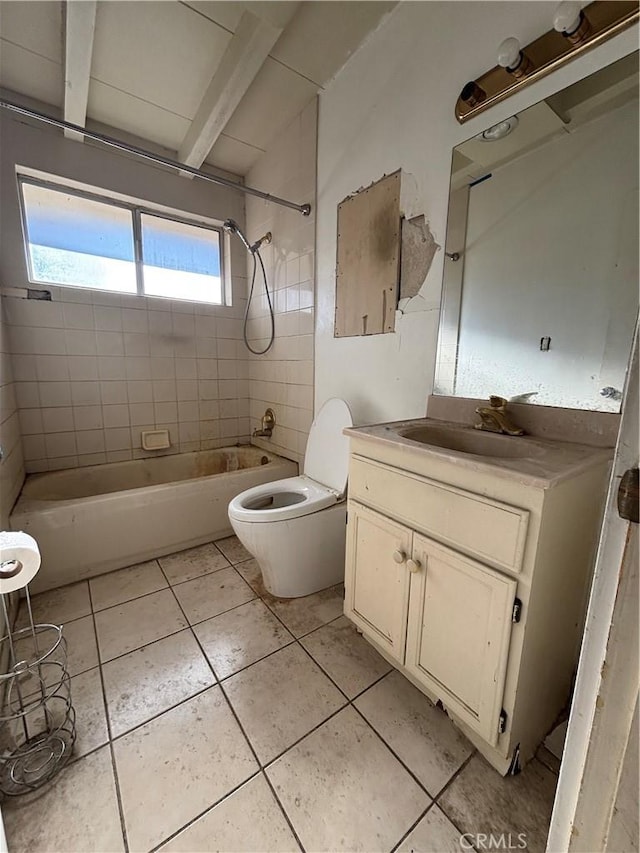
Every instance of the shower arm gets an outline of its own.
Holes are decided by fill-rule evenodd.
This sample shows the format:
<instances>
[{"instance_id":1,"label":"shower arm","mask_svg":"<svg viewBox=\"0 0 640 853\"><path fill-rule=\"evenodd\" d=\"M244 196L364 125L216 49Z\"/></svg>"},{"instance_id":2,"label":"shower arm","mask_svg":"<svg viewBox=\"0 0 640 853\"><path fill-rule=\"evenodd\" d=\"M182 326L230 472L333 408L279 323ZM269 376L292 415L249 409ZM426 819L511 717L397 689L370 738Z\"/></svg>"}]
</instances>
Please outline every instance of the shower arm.
<instances>
[{"instance_id":1,"label":"shower arm","mask_svg":"<svg viewBox=\"0 0 640 853\"><path fill-rule=\"evenodd\" d=\"M155 154L139 147L126 143L102 133L88 130L83 127L64 120L55 118L46 114L0 98L0 108L57 127L78 133L85 137L121 151L132 154L146 160L178 171L247 195L251 195L299 212L304 216L309 216L311 212L311 207L310 203L298 204L252 187L241 185L229 179L213 175L175 160Z\"/></svg>"}]
</instances>

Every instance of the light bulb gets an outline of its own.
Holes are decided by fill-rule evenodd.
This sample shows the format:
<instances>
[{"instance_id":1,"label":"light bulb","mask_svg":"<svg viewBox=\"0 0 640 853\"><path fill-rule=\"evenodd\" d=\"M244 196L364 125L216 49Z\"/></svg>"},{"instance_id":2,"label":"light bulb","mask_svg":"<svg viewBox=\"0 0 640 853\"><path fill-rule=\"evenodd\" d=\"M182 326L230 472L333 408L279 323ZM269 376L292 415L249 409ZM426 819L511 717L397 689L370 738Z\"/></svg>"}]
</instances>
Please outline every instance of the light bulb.
<instances>
[{"instance_id":1,"label":"light bulb","mask_svg":"<svg viewBox=\"0 0 640 853\"><path fill-rule=\"evenodd\" d=\"M517 126L519 121L517 116L513 116L492 126L483 132L480 136L480 138L486 141L497 141L509 135Z\"/></svg>"},{"instance_id":2,"label":"light bulb","mask_svg":"<svg viewBox=\"0 0 640 853\"><path fill-rule=\"evenodd\" d=\"M519 64L521 60L521 47L518 39L514 37L509 37L502 42L498 47L497 60L499 65L509 70L516 68Z\"/></svg>"},{"instance_id":3,"label":"light bulb","mask_svg":"<svg viewBox=\"0 0 640 853\"><path fill-rule=\"evenodd\" d=\"M571 34L579 27L581 20L581 4L572 0L566 0L566 2L561 2L556 9L553 20L553 24L554 28L557 32Z\"/></svg>"}]
</instances>

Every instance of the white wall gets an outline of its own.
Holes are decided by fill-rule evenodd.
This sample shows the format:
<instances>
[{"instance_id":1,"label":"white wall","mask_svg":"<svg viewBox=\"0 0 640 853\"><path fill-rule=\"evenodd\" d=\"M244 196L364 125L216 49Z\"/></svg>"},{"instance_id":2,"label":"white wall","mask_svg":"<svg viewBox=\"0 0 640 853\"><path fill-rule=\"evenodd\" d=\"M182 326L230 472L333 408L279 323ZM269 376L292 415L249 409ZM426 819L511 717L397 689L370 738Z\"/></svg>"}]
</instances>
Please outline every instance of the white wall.
<instances>
[{"instance_id":1,"label":"white wall","mask_svg":"<svg viewBox=\"0 0 640 853\"><path fill-rule=\"evenodd\" d=\"M230 241L233 306L214 306L73 288L51 287L51 303L4 297L13 357L13 369L27 471L32 472L136 458L145 454L140 445L141 429L169 428L173 452L229 445L249 437L248 366L241 340L241 321L246 295L246 254L238 240ZM1 123L1 173L2 233L0 239L0 279L3 287L28 287L15 173L17 164L156 204L219 220L229 217L244 222L244 195L177 174L96 145L66 140L60 132L4 114Z\"/></svg>"},{"instance_id":2,"label":"white wall","mask_svg":"<svg viewBox=\"0 0 640 853\"><path fill-rule=\"evenodd\" d=\"M638 283L638 106L631 103L553 140L494 171L492 177L470 188L455 391L460 397L485 398L494 393L507 398L535 391L532 403L619 412L621 402L601 397L600 388L611 385L622 391L635 324ZM540 350L540 337L551 337L551 348L545 352Z\"/></svg>"},{"instance_id":3,"label":"white wall","mask_svg":"<svg viewBox=\"0 0 640 853\"><path fill-rule=\"evenodd\" d=\"M496 47L506 36L517 35L524 45L550 28L556 2L457 2L401 3L382 26L353 57L320 98L318 141L318 170L316 324L316 407L330 396L343 396L351 405L357 422L380 421L422 416L432 384L437 334L443 253L439 250L420 293L396 320L396 334L338 339L333 338L337 204L348 194L397 169L403 169L402 212L409 217L424 213L439 246L444 244L452 147L492 124L523 109L637 48L638 26L573 61L565 67L462 126L454 119L454 104L463 85L495 64Z\"/></svg>"},{"instance_id":4,"label":"white wall","mask_svg":"<svg viewBox=\"0 0 640 853\"><path fill-rule=\"evenodd\" d=\"M306 218L296 212L248 196L246 206L247 234L251 242L271 230L274 242L262 251L275 309L275 338L273 346L266 355L249 355L251 429L259 428L261 418L267 407L272 408L276 417L276 426L271 439L252 438L257 445L272 449L296 462L302 460L313 415L314 236L315 232L315 201L317 105L314 99L272 143L247 176L247 184L300 203L311 203L312 214ZM248 326L248 337L254 349L263 349L268 341L269 327L268 310L259 271L256 286L257 298L252 301Z\"/></svg>"}]
</instances>

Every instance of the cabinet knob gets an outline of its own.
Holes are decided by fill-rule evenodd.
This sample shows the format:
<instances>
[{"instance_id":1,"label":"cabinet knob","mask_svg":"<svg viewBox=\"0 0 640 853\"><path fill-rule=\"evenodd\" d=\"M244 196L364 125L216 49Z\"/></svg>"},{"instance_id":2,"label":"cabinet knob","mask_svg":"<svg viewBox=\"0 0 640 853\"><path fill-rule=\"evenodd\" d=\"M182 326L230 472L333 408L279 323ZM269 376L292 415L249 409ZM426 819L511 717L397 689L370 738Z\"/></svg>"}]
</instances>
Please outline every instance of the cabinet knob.
<instances>
[{"instance_id":1,"label":"cabinet knob","mask_svg":"<svg viewBox=\"0 0 640 853\"><path fill-rule=\"evenodd\" d=\"M401 564L405 562L407 558L407 554L403 551L398 549L393 552L393 558L396 563Z\"/></svg>"},{"instance_id":2,"label":"cabinet knob","mask_svg":"<svg viewBox=\"0 0 640 853\"><path fill-rule=\"evenodd\" d=\"M422 567L420 561L411 559L407 560L407 567L411 573L415 573L419 571Z\"/></svg>"}]
</instances>

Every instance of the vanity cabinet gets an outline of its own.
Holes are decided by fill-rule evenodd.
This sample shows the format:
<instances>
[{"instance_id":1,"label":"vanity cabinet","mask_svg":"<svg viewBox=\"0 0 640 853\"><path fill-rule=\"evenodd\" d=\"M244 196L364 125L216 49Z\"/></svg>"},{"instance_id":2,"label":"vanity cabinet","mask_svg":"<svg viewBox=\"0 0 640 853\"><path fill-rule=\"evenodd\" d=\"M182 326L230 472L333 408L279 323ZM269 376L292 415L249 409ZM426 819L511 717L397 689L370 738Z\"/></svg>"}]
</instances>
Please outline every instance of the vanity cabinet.
<instances>
[{"instance_id":1,"label":"vanity cabinet","mask_svg":"<svg viewBox=\"0 0 640 853\"><path fill-rule=\"evenodd\" d=\"M390 441L377 443L353 429L350 468L345 584L345 614L383 655L432 700L440 704L500 773L514 772L532 757L568 700L579 647L608 467L608 453L596 452L593 463L578 466L572 474L547 483L528 477L493 472L489 465L463 465L440 454L412 453Z\"/></svg>"},{"instance_id":2,"label":"vanity cabinet","mask_svg":"<svg viewBox=\"0 0 640 853\"><path fill-rule=\"evenodd\" d=\"M515 581L363 506L353 501L349 511L350 532L347 556L350 577L347 615L365 632L374 636L392 658L435 694L446 696L449 705L457 715L489 742L495 744L498 734L516 587Z\"/></svg>"}]
</instances>

